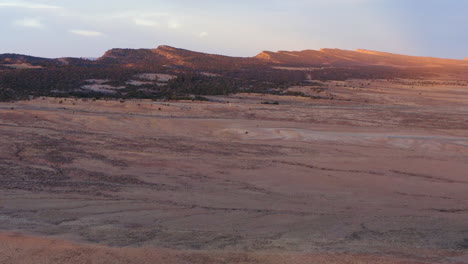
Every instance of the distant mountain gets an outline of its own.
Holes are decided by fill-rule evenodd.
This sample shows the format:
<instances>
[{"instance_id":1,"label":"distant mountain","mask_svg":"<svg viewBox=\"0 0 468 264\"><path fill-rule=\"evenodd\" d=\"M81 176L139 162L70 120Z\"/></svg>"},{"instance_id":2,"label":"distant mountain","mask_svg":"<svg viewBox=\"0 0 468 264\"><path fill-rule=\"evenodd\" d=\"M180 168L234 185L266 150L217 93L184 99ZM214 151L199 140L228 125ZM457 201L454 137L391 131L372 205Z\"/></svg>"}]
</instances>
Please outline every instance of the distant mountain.
<instances>
[{"instance_id":1,"label":"distant mountain","mask_svg":"<svg viewBox=\"0 0 468 264\"><path fill-rule=\"evenodd\" d=\"M11 68L26 69L30 68L31 69L35 68L52 67L74 65L86 65L90 64L91 60L87 59L79 58L70 58L72 57L54 59L37 57L25 55L17 54L0 54L0 66L6 66Z\"/></svg>"},{"instance_id":2,"label":"distant mountain","mask_svg":"<svg viewBox=\"0 0 468 264\"><path fill-rule=\"evenodd\" d=\"M44 67L66 65L119 65L127 67L149 68L160 67L171 67L201 70L236 70L250 68L277 66L302 67L339 67L380 66L401 68L402 67L440 67L447 66L464 67L468 66L468 58L464 60L444 59L439 58L411 56L359 49L355 51L335 49L307 50L299 51L280 51L276 52L264 51L254 57L232 57L198 52L167 46L160 46L155 49L112 49L108 51L101 57L95 60L90 60L79 58L48 59L16 54L6 54L0 55L0 65L27 65Z\"/></svg>"},{"instance_id":3,"label":"distant mountain","mask_svg":"<svg viewBox=\"0 0 468 264\"><path fill-rule=\"evenodd\" d=\"M134 98L168 99L181 98L196 98L192 96L227 94L241 92L284 94L288 87L317 85L317 81L359 79L382 79L403 78L407 79L430 78L468 78L468 60L458 60L410 56L365 50L354 51L335 49L293 51L263 52L254 57L234 57L198 52L167 46L160 46L155 49L111 49L102 56L94 60L82 58L65 58L51 59L15 54L0 54L0 101L23 99L33 96L66 96Z\"/></svg>"},{"instance_id":4,"label":"distant mountain","mask_svg":"<svg viewBox=\"0 0 468 264\"><path fill-rule=\"evenodd\" d=\"M209 54L171 47L169 46L160 46L156 49L114 49L110 50L97 60L98 63L113 64L120 64L130 66L161 66L184 67L194 69L208 70L219 69L229 69L247 67L254 65L264 65L266 63L255 58L249 58L231 57L219 55Z\"/></svg>"},{"instance_id":5,"label":"distant mountain","mask_svg":"<svg viewBox=\"0 0 468 264\"><path fill-rule=\"evenodd\" d=\"M468 66L467 61L460 60L425 57L410 56L381 52L365 50L361 49L354 51L335 49L308 50L300 51L279 51L277 52L265 51L252 58L231 57L219 55L209 54L166 46L160 46L156 49L114 49L105 53L98 61L104 63L131 65L161 65L185 67L195 69L231 69L272 65L303 66L333 66L337 67L350 66L377 66L400 67L437 67L450 65L451 66Z\"/></svg>"},{"instance_id":6,"label":"distant mountain","mask_svg":"<svg viewBox=\"0 0 468 264\"><path fill-rule=\"evenodd\" d=\"M295 65L299 64L313 66L378 66L401 67L425 67L444 66L448 65L455 66L468 66L468 62L461 60L445 59L426 57L421 57L402 55L383 52L374 51L359 49L354 51L335 49L323 49L319 50L289 51L283 51L275 52L265 51L257 55L256 58L277 64L284 64Z\"/></svg>"},{"instance_id":7,"label":"distant mountain","mask_svg":"<svg viewBox=\"0 0 468 264\"><path fill-rule=\"evenodd\" d=\"M0 54L0 65L9 65L12 67L23 65L25 67L30 66L43 67L60 64L57 60L30 56L18 54Z\"/></svg>"}]
</instances>

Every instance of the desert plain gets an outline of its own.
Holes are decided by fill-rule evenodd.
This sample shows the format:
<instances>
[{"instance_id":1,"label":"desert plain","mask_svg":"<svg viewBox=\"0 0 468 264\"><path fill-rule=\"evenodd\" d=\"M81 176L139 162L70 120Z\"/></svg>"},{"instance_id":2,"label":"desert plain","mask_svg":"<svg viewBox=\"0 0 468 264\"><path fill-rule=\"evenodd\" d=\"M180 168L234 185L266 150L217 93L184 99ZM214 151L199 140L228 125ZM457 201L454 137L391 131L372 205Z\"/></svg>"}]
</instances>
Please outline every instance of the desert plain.
<instances>
[{"instance_id":1,"label":"desert plain","mask_svg":"<svg viewBox=\"0 0 468 264\"><path fill-rule=\"evenodd\" d=\"M0 263L410 263L468 263L468 81L398 80L350 80L345 82L329 81L319 88L306 86L289 88L293 92L300 92L311 97L240 94L225 96L208 96L209 101L94 100L38 97L30 100L0 104ZM317 93L326 93L328 98L318 99Z\"/></svg>"}]
</instances>

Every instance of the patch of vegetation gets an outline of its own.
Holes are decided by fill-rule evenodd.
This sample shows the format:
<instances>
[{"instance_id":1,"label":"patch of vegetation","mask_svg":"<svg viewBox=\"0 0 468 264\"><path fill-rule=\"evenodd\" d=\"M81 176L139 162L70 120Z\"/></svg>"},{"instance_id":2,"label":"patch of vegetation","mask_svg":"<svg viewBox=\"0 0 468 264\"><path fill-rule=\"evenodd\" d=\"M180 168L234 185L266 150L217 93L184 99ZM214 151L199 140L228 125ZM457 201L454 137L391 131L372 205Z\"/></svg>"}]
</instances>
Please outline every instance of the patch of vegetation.
<instances>
[{"instance_id":1,"label":"patch of vegetation","mask_svg":"<svg viewBox=\"0 0 468 264\"><path fill-rule=\"evenodd\" d=\"M6 69L0 71L0 101L6 101L26 99L32 96L47 96L97 98L108 98L167 99L189 97L192 101L194 95L199 101L205 95L227 95L242 92L297 96L323 99L328 96L308 96L304 93L288 91L287 89L292 86L315 86L320 90L323 83L306 80L310 78L323 81L332 80L361 79L371 79L406 78L431 74L420 69L398 69L386 67L325 68L315 70L293 71L274 69L259 64L231 67L220 66L210 71L217 75L203 75L200 71L182 67L166 67L156 64L145 64L145 66L129 66L116 63L92 63L79 61L68 65L53 65L43 64L48 67L37 69ZM149 82L138 85L132 85L127 82L134 79L139 75L146 73L167 73L177 77L163 84L159 82ZM117 89L106 89L102 92L82 89L83 85L89 85L89 79L103 79L110 80L104 84L114 87L124 87Z\"/></svg>"},{"instance_id":2,"label":"patch of vegetation","mask_svg":"<svg viewBox=\"0 0 468 264\"><path fill-rule=\"evenodd\" d=\"M291 96L306 97L311 97L307 95L302 92L296 91L287 91L281 94L284 95Z\"/></svg>"}]
</instances>

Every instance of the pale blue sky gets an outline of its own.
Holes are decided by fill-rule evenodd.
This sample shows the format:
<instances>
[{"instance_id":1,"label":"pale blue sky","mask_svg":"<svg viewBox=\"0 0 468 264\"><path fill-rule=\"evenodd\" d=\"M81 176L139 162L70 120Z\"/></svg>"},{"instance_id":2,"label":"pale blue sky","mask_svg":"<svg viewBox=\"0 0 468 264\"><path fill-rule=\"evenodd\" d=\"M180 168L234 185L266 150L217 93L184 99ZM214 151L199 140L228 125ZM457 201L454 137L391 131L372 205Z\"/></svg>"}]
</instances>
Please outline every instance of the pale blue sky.
<instances>
[{"instance_id":1,"label":"pale blue sky","mask_svg":"<svg viewBox=\"0 0 468 264\"><path fill-rule=\"evenodd\" d=\"M264 50L295 50L329 48L355 49L359 48L408 54L461 59L468 56L468 1L464 0L278 0L239 0L235 1L209 0L135 0L131 1L117 0L110 1L106 0L0 0L0 33L2 37L0 44L0 53L19 53L49 57L75 56L80 57L98 57L110 48L152 48L163 44L194 50L238 56L252 56Z\"/></svg>"}]
</instances>

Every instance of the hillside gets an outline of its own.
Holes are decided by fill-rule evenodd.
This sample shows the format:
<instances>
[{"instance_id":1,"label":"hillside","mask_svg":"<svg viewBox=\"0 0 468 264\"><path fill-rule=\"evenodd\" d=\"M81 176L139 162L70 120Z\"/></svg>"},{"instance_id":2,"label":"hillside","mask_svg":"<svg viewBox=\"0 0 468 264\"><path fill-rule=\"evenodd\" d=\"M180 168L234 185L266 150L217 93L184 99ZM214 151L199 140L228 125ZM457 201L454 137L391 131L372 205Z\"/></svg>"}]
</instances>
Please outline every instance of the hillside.
<instances>
[{"instance_id":1,"label":"hillside","mask_svg":"<svg viewBox=\"0 0 468 264\"><path fill-rule=\"evenodd\" d=\"M8 67L13 68L37 68L62 64L58 60L54 59L50 59L25 55L17 54L0 54L0 66Z\"/></svg>"},{"instance_id":2,"label":"hillside","mask_svg":"<svg viewBox=\"0 0 468 264\"><path fill-rule=\"evenodd\" d=\"M249 58L231 57L219 55L209 54L182 49L166 46L160 46L155 49L139 49L135 50L129 49L113 49L105 53L102 57L97 60L97 63L110 64L116 64L125 65L131 67L149 67L162 66L181 67L202 70L229 70L266 64L267 63L254 58Z\"/></svg>"},{"instance_id":3,"label":"hillside","mask_svg":"<svg viewBox=\"0 0 468 264\"><path fill-rule=\"evenodd\" d=\"M319 66L326 67L375 66L398 67L440 67L444 66L459 67L468 67L468 61L461 60L411 56L359 49L355 51L336 49L306 50L300 51L280 51L276 52L266 51L260 53L254 57L232 57L198 52L162 45L155 49L111 49L95 61L73 58L49 59L16 54L0 54L0 65L23 64L38 66L81 65L117 65L129 67L180 67L201 70L231 70L247 68L275 66L279 65L290 66Z\"/></svg>"},{"instance_id":4,"label":"hillside","mask_svg":"<svg viewBox=\"0 0 468 264\"><path fill-rule=\"evenodd\" d=\"M430 67L453 66L467 67L468 63L463 60L446 59L427 57L422 57L403 55L360 49L354 51L335 49L307 50L301 51L279 51L277 52L265 51L254 57L248 58L223 56L198 52L166 46L160 46L155 49L140 49L136 50L126 49L113 49L105 53L98 61L101 63L115 63L130 66L147 65L145 66L163 65L185 67L195 69L222 69L229 70L249 67L270 66L274 64L293 66L330 66L337 67L360 66L416 67Z\"/></svg>"},{"instance_id":5,"label":"hillside","mask_svg":"<svg viewBox=\"0 0 468 264\"><path fill-rule=\"evenodd\" d=\"M257 55L256 58L273 63L278 64L320 66L379 66L402 67L418 67L451 66L457 66L468 67L468 62L461 60L447 59L401 55L397 54L359 49L354 51L335 49L323 49L319 50L289 51L283 51L275 52L265 51Z\"/></svg>"},{"instance_id":6,"label":"hillside","mask_svg":"<svg viewBox=\"0 0 468 264\"><path fill-rule=\"evenodd\" d=\"M77 58L66 58L50 59L14 54L0 54L0 100L11 100L33 96L58 96L141 98L177 98L204 95L216 95L241 92L268 93L283 94L288 87L300 85L309 85L315 81L327 81L332 80L341 81L350 79L437 78L463 79L468 78L468 61L410 56L365 50L352 51L335 49L269 52L265 51L254 57L232 57L198 52L167 46L160 46L155 49L112 49L96 60Z\"/></svg>"}]
</instances>

